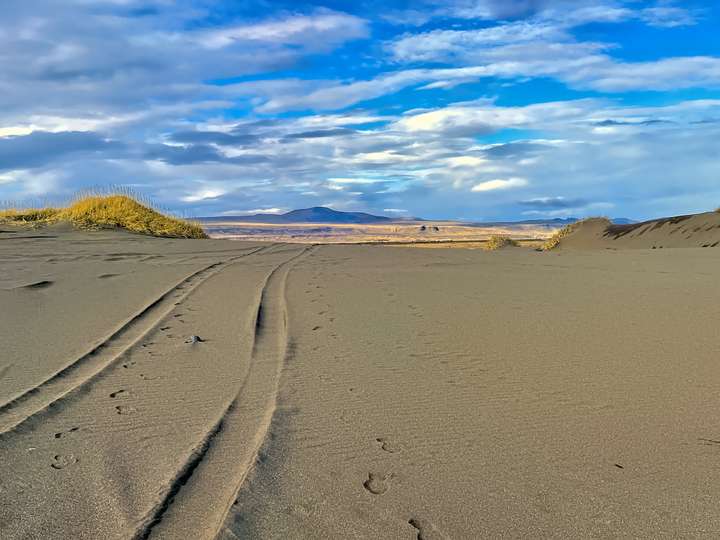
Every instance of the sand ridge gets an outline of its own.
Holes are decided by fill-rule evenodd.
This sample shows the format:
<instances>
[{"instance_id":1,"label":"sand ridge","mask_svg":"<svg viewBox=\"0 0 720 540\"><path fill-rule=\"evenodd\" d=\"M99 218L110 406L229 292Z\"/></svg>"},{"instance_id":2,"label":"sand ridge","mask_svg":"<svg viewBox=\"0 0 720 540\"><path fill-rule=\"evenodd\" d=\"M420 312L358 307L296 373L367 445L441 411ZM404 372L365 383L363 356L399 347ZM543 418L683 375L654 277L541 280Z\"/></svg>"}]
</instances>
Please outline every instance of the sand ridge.
<instances>
[{"instance_id":1,"label":"sand ridge","mask_svg":"<svg viewBox=\"0 0 720 540\"><path fill-rule=\"evenodd\" d=\"M561 241L560 248L575 249L653 249L693 247L712 248L720 246L720 212L707 212L705 213L670 217L629 224L611 224L608 220L601 218L590 219L580 223L572 234Z\"/></svg>"}]
</instances>

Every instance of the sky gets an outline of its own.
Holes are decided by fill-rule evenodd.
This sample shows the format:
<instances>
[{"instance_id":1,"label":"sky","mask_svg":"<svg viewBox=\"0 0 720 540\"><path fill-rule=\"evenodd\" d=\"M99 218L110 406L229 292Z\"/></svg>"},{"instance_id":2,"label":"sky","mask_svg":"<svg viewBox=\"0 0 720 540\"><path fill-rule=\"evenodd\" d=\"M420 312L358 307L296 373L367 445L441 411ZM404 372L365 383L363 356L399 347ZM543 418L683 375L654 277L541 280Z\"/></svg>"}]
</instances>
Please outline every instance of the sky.
<instances>
[{"instance_id":1,"label":"sky","mask_svg":"<svg viewBox=\"0 0 720 540\"><path fill-rule=\"evenodd\" d=\"M203 216L285 211L314 206L398 216L471 220L530 219L602 215L638 219L712 210L720 203L720 6L712 0L354 0L296 1L272 0L3 0L0 32L0 202L65 201L79 191L125 186L181 216Z\"/></svg>"}]
</instances>

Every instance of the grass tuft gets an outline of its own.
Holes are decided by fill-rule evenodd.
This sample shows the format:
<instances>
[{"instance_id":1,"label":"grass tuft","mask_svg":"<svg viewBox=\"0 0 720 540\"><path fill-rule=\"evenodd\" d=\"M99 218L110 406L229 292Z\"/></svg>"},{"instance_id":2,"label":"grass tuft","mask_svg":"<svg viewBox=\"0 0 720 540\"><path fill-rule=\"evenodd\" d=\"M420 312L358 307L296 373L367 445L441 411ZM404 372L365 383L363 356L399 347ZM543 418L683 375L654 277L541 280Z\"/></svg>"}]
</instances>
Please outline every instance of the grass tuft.
<instances>
[{"instance_id":1,"label":"grass tuft","mask_svg":"<svg viewBox=\"0 0 720 540\"><path fill-rule=\"evenodd\" d=\"M186 238L208 238L201 226L192 222L168 216L157 211L146 204L142 204L132 196L124 194L114 195L95 195L81 196L66 208L50 208L18 210L14 209L0 211L0 223L9 223L41 225L67 220L80 229L122 228L132 232L161 237Z\"/></svg>"},{"instance_id":2,"label":"grass tuft","mask_svg":"<svg viewBox=\"0 0 720 540\"><path fill-rule=\"evenodd\" d=\"M501 249L505 247L516 247L519 245L518 242L507 236L501 235L494 235L489 237L485 245L485 250L497 250Z\"/></svg>"}]
</instances>

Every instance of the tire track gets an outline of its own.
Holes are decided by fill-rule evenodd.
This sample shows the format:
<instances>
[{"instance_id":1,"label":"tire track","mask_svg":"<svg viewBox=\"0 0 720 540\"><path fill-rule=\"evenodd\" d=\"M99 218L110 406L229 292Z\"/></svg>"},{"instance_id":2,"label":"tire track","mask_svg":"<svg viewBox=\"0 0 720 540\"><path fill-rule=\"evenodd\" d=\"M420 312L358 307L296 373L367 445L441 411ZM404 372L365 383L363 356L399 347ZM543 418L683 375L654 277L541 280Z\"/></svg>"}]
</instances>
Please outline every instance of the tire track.
<instances>
[{"instance_id":1,"label":"tire track","mask_svg":"<svg viewBox=\"0 0 720 540\"><path fill-rule=\"evenodd\" d=\"M39 384L0 406L0 439L20 428L33 417L53 407L61 400L91 381L105 370L114 365L134 346L150 332L197 288L208 279L239 259L272 250L277 244L258 248L227 260L210 264L188 275L142 309L87 352Z\"/></svg>"},{"instance_id":2,"label":"tire track","mask_svg":"<svg viewBox=\"0 0 720 540\"><path fill-rule=\"evenodd\" d=\"M280 376L284 364L287 348L287 309L285 297L286 279L295 262L315 248L312 246L304 249L276 267L269 273L259 293L258 306L253 323L254 335L250 368L236 395L228 405L219 419L193 450L164 491L164 495L139 526L134 538L138 540L154 537L163 538L215 538L219 533L245 479L252 469L272 421L275 409Z\"/></svg>"}]
</instances>

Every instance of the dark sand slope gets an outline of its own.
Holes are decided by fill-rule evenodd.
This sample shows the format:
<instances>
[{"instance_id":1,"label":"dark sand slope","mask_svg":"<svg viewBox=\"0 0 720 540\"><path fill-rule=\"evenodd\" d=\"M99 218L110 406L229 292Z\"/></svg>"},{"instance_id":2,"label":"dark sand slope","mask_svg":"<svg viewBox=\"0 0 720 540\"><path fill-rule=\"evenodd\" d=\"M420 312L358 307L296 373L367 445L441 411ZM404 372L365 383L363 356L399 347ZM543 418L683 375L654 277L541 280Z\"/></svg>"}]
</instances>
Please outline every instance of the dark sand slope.
<instances>
[{"instance_id":1,"label":"dark sand slope","mask_svg":"<svg viewBox=\"0 0 720 540\"><path fill-rule=\"evenodd\" d=\"M537 252L518 248L495 253L463 250L419 250L381 246L316 246L258 245L218 241L161 240L116 233L43 232L0 233L0 341L10 344L0 354L0 538L401 538L430 540L456 538L713 537L720 524L720 451L717 275L720 268L720 249ZM193 334L204 341L186 343Z\"/></svg>"},{"instance_id":2,"label":"dark sand slope","mask_svg":"<svg viewBox=\"0 0 720 540\"><path fill-rule=\"evenodd\" d=\"M603 219L592 219L580 224L574 233L562 240L560 246L575 249L603 249L651 248L688 247L720 247L720 212L710 212L701 214L678 216L625 225L614 225Z\"/></svg>"}]
</instances>

